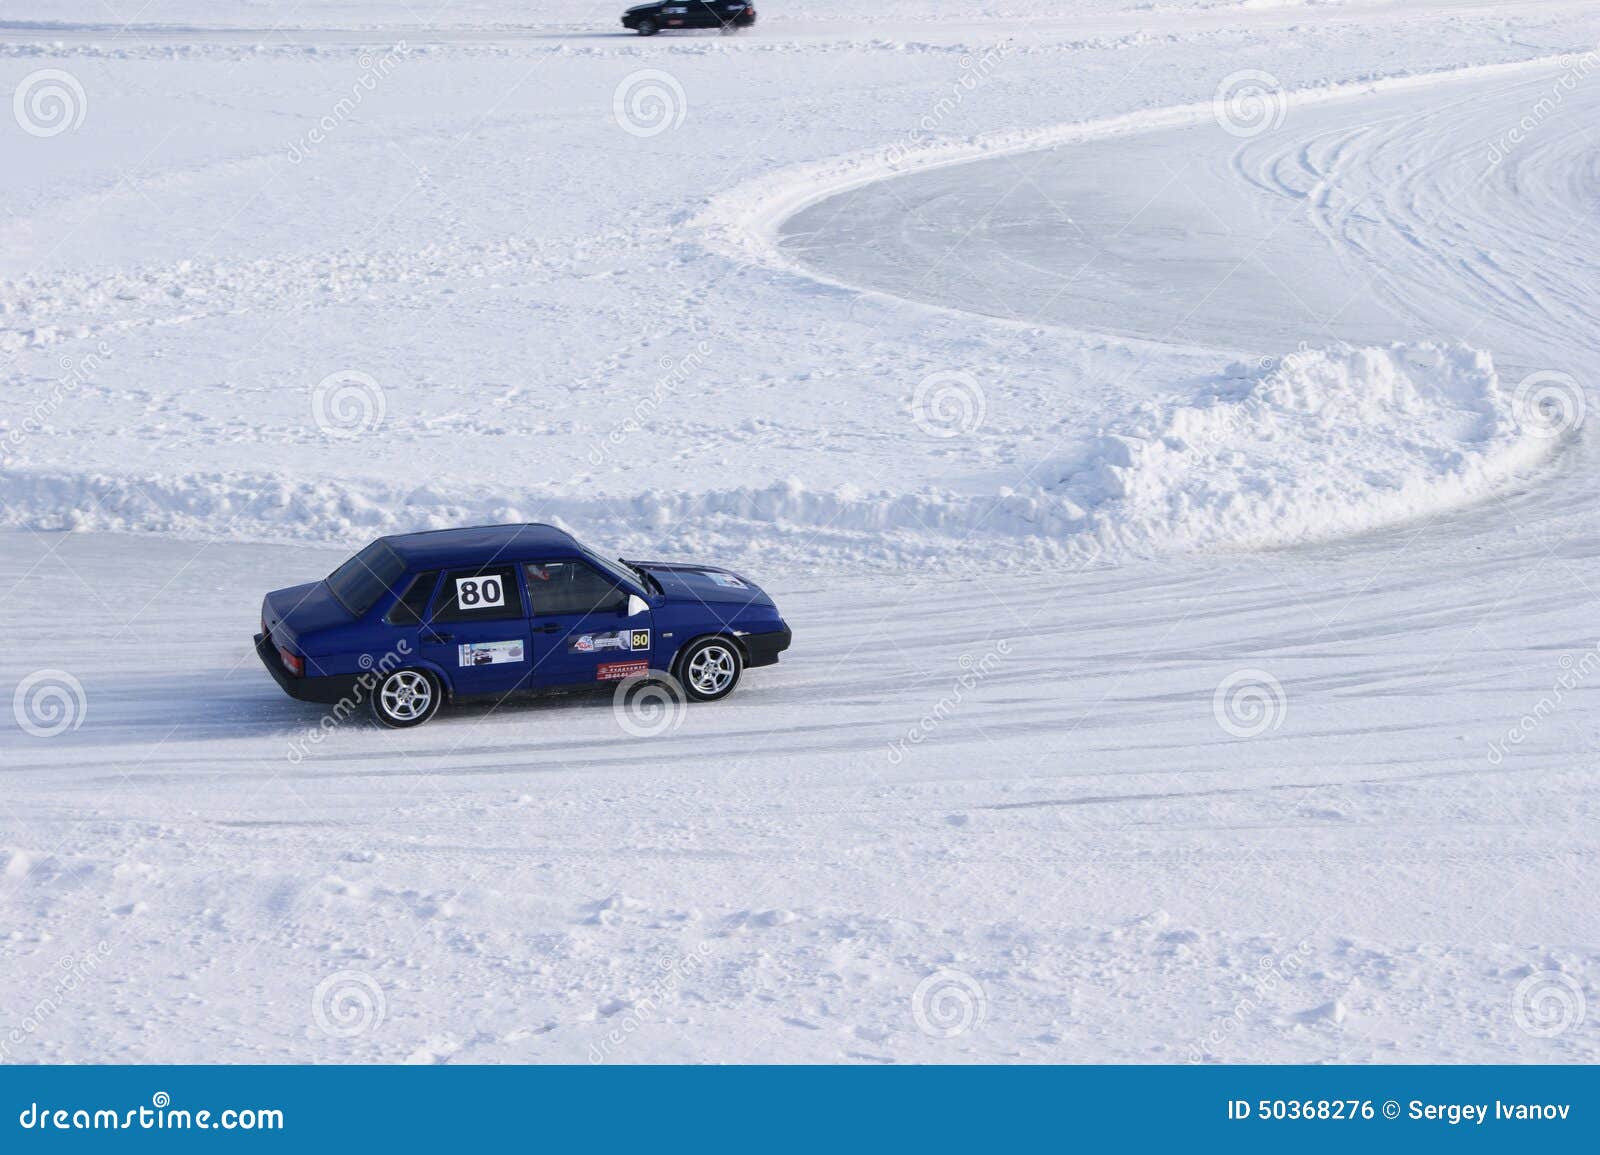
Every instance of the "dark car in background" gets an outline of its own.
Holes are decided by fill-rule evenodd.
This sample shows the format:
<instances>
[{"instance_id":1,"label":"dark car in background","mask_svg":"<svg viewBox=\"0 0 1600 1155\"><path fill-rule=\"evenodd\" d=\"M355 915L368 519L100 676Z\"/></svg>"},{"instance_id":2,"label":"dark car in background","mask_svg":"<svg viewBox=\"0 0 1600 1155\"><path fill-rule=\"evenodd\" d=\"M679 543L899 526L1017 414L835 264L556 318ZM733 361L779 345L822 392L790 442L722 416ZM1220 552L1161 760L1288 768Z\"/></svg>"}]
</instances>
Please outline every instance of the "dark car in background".
<instances>
[{"instance_id":1,"label":"dark car in background","mask_svg":"<svg viewBox=\"0 0 1600 1155\"><path fill-rule=\"evenodd\" d=\"M626 9L621 19L623 26L646 36L668 29L720 29L727 32L754 24L758 15L752 0L664 0L664 2L643 4Z\"/></svg>"}]
</instances>

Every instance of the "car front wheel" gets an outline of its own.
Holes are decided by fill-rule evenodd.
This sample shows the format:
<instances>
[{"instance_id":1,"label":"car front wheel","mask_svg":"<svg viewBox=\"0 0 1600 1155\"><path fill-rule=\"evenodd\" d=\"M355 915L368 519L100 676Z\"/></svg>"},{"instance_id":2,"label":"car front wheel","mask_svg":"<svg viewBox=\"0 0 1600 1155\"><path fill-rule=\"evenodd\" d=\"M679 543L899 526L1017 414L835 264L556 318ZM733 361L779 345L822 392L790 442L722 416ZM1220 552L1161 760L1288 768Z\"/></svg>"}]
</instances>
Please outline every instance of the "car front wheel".
<instances>
[{"instance_id":1,"label":"car front wheel","mask_svg":"<svg viewBox=\"0 0 1600 1155\"><path fill-rule=\"evenodd\" d=\"M388 674L380 683L371 701L373 713L379 723L390 728L404 728L419 725L431 718L442 701L442 689L437 678L427 670L403 669Z\"/></svg>"},{"instance_id":2,"label":"car front wheel","mask_svg":"<svg viewBox=\"0 0 1600 1155\"><path fill-rule=\"evenodd\" d=\"M653 19L646 18L640 21L637 27L638 34L642 36L651 36L657 33L659 27Z\"/></svg>"},{"instance_id":3,"label":"car front wheel","mask_svg":"<svg viewBox=\"0 0 1600 1155\"><path fill-rule=\"evenodd\" d=\"M715 701L727 696L736 686L741 675L743 663L737 648L733 643L723 638L707 638L692 644L684 655L679 667L679 676L686 696L692 701Z\"/></svg>"}]
</instances>

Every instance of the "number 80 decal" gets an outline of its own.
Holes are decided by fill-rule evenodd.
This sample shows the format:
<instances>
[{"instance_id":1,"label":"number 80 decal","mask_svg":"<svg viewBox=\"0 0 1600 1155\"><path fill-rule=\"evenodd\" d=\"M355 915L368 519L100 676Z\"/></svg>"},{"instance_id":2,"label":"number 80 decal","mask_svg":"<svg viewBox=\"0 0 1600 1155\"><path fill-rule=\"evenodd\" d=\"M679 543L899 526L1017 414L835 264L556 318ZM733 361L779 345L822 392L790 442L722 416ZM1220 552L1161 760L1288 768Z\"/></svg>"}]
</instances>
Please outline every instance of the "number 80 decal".
<instances>
[{"instance_id":1,"label":"number 80 decal","mask_svg":"<svg viewBox=\"0 0 1600 1155\"><path fill-rule=\"evenodd\" d=\"M499 607L504 605L504 590L501 578L494 576L478 576L480 577L460 578L455 580L457 605L464 610L472 610Z\"/></svg>"}]
</instances>

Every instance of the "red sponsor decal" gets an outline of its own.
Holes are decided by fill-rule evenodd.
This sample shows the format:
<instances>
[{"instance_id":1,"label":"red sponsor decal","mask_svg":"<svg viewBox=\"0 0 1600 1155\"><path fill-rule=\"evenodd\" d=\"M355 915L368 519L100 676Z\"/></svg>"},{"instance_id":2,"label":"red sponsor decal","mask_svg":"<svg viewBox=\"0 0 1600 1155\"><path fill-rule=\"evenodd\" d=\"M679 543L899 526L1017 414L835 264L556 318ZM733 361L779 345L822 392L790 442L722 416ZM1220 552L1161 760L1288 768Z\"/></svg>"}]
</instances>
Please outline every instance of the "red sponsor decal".
<instances>
[{"instance_id":1,"label":"red sponsor decal","mask_svg":"<svg viewBox=\"0 0 1600 1155\"><path fill-rule=\"evenodd\" d=\"M597 668L597 680L619 680L647 673L649 668L648 661L644 660L630 661L599 664Z\"/></svg>"}]
</instances>

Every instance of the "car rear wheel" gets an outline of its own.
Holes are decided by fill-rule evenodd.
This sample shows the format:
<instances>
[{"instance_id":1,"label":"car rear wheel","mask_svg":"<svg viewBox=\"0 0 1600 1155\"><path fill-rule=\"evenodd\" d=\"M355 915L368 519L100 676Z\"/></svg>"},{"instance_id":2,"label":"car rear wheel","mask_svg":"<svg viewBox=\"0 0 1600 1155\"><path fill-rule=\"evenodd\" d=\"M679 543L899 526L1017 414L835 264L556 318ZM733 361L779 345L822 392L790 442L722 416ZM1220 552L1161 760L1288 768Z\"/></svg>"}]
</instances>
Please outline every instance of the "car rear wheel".
<instances>
[{"instance_id":1,"label":"car rear wheel","mask_svg":"<svg viewBox=\"0 0 1600 1155\"><path fill-rule=\"evenodd\" d=\"M659 25L652 19L646 18L641 20L637 26L637 31L640 36L651 36L655 34L659 31Z\"/></svg>"},{"instance_id":2,"label":"car rear wheel","mask_svg":"<svg viewBox=\"0 0 1600 1155\"><path fill-rule=\"evenodd\" d=\"M442 701L442 689L437 678L427 670L401 669L388 674L380 683L371 701L373 713L379 723L392 728L404 728L419 725L431 718Z\"/></svg>"},{"instance_id":3,"label":"car rear wheel","mask_svg":"<svg viewBox=\"0 0 1600 1155\"><path fill-rule=\"evenodd\" d=\"M736 646L725 638L707 638L691 644L679 666L679 677L686 696L693 701L714 701L727 696L737 686L743 667L743 662Z\"/></svg>"}]
</instances>

